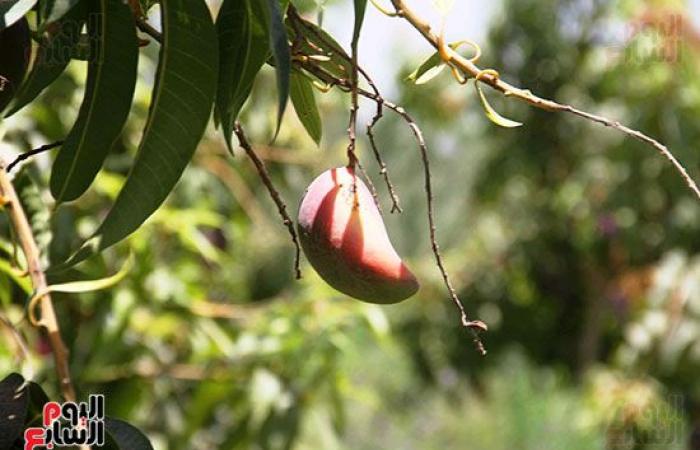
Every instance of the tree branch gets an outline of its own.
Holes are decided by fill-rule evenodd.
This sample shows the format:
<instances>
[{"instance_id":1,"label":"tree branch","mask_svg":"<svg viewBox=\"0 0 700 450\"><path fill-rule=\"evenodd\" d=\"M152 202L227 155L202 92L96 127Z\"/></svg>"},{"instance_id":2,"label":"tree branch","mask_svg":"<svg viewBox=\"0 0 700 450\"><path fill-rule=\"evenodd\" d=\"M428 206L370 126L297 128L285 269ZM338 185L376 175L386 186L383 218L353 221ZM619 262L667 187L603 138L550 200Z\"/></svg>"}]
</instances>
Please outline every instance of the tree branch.
<instances>
[{"instance_id":1,"label":"tree branch","mask_svg":"<svg viewBox=\"0 0 700 450\"><path fill-rule=\"evenodd\" d=\"M245 133L240 124L237 120L234 125L234 131L239 141L239 145L243 149L254 164L258 172L270 195L277 206L284 223L288 230L296 249L294 267L297 279L302 278L300 267L300 245L297 234L294 227L294 224L287 212L287 206L274 186L264 163L257 155L249 142Z\"/></svg>"},{"instance_id":2,"label":"tree branch","mask_svg":"<svg viewBox=\"0 0 700 450\"><path fill-rule=\"evenodd\" d=\"M670 162L683 179L696 197L700 200L700 189L684 167L675 157L665 145L639 131L630 128L614 120L580 110L570 105L557 103L557 102L539 97L529 90L516 87L502 80L495 74L485 71L479 67L471 60L465 58L445 44L440 37L432 31L430 24L418 16L406 4L405 0L390 0L396 9L396 16L405 19L425 38L427 42L440 52L441 56L446 63L459 70L467 77L479 78L479 81L488 85L507 96L516 98L540 109L555 112L566 112L596 123L612 128L653 147L657 152Z\"/></svg>"},{"instance_id":3,"label":"tree branch","mask_svg":"<svg viewBox=\"0 0 700 450\"><path fill-rule=\"evenodd\" d=\"M76 394L71 379L68 358L68 350L62 339L58 322L50 294L46 293L47 289L47 281L40 262L40 252L35 240L29 223L13 185L5 168L5 163L0 160L0 192L2 202L6 209L13 228L27 260L28 270L35 292L41 295L39 302L41 317L37 325L46 330L50 346L53 354L61 391L65 400L70 401L76 401Z\"/></svg>"}]
</instances>

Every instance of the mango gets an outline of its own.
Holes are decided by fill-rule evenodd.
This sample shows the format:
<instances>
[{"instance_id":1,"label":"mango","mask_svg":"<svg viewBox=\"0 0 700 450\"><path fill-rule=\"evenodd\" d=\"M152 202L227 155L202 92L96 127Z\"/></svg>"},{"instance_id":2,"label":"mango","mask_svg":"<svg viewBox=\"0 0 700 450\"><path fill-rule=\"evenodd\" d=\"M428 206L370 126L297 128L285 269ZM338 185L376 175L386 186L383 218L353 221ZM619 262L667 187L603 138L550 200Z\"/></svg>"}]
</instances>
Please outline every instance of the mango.
<instances>
[{"instance_id":1,"label":"mango","mask_svg":"<svg viewBox=\"0 0 700 450\"><path fill-rule=\"evenodd\" d=\"M397 303L415 294L419 287L419 283L394 249L379 211L372 195L363 181L348 166L328 170L316 178L308 187L302 199L299 210L297 227L303 252L314 269L328 284L343 293L360 300L372 303L385 304Z\"/></svg>"},{"instance_id":2,"label":"mango","mask_svg":"<svg viewBox=\"0 0 700 450\"><path fill-rule=\"evenodd\" d=\"M24 78L26 74L29 64L31 51L31 40L30 29L26 18L22 18L11 26L0 31L0 112L2 112L12 99Z\"/></svg>"}]
</instances>

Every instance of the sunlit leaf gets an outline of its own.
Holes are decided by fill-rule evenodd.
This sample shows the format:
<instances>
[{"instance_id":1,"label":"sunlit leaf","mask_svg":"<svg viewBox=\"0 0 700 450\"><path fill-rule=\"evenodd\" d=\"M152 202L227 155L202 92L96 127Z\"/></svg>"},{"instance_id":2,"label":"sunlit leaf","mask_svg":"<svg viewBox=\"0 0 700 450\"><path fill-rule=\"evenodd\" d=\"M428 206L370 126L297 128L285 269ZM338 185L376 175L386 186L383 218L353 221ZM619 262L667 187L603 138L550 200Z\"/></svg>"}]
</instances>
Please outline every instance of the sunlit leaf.
<instances>
[{"instance_id":1,"label":"sunlit leaf","mask_svg":"<svg viewBox=\"0 0 700 450\"><path fill-rule=\"evenodd\" d=\"M485 112L486 116L494 123L502 127L509 128L513 128L522 126L523 124L506 118L502 116L490 105L485 96L478 81L476 81L475 84L480 100Z\"/></svg>"},{"instance_id":2,"label":"sunlit leaf","mask_svg":"<svg viewBox=\"0 0 700 450\"><path fill-rule=\"evenodd\" d=\"M8 260L4 259L0 259L0 272L4 273L13 281L27 294L31 294L33 287L30 280L21 270L16 267L13 267Z\"/></svg>"},{"instance_id":3,"label":"sunlit leaf","mask_svg":"<svg viewBox=\"0 0 700 450\"><path fill-rule=\"evenodd\" d=\"M77 120L59 152L52 168L50 184L52 194L57 202L71 201L82 195L92 182L122 130L130 111L137 75L138 46L134 22L130 8L121 2L110 0L102 0L90 14L96 18L88 21L88 33L91 38L91 51L85 95Z\"/></svg>"},{"instance_id":4,"label":"sunlit leaf","mask_svg":"<svg viewBox=\"0 0 700 450\"><path fill-rule=\"evenodd\" d=\"M349 61L350 57L339 43L329 34L317 25L298 16L296 20L299 25L299 32L303 38L298 41L299 48L300 52L306 55L316 55L320 48L323 52L323 56L329 56L329 61L316 61L317 64L326 71L335 76L342 78L346 78L350 76L353 67ZM296 31L288 22L288 30L293 39Z\"/></svg>"},{"instance_id":5,"label":"sunlit leaf","mask_svg":"<svg viewBox=\"0 0 700 450\"><path fill-rule=\"evenodd\" d=\"M118 272L111 276L99 279L63 283L50 285L47 290L50 292L75 293L83 293L106 289L111 287L117 284L125 278L129 273L133 266L133 255L130 254Z\"/></svg>"},{"instance_id":6,"label":"sunlit leaf","mask_svg":"<svg viewBox=\"0 0 700 450\"><path fill-rule=\"evenodd\" d=\"M322 123L314 95L312 84L305 76L295 71L291 76L291 83L290 94L293 106L301 122L309 135L318 146L322 136Z\"/></svg>"},{"instance_id":7,"label":"sunlit leaf","mask_svg":"<svg viewBox=\"0 0 700 450\"><path fill-rule=\"evenodd\" d=\"M31 9L36 4L37 0L0 0L0 30L9 27L26 15Z\"/></svg>"},{"instance_id":8,"label":"sunlit leaf","mask_svg":"<svg viewBox=\"0 0 700 450\"><path fill-rule=\"evenodd\" d=\"M413 82L417 85L425 84L441 73L445 66L438 52L436 52L427 59L413 72L406 79Z\"/></svg>"}]
</instances>

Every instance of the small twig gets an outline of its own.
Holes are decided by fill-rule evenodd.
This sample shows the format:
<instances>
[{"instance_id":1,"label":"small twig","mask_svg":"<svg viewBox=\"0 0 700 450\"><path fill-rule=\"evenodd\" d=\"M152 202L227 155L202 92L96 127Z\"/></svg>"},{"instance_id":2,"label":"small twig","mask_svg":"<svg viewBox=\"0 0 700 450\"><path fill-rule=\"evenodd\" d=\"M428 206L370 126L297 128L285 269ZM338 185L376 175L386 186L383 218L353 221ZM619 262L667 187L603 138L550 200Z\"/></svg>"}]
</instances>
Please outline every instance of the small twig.
<instances>
[{"instance_id":1,"label":"small twig","mask_svg":"<svg viewBox=\"0 0 700 450\"><path fill-rule=\"evenodd\" d=\"M10 172L17 164L38 154L54 149L63 145L65 141L58 141L53 143L47 144L36 149L31 150L21 154L17 157L9 164L7 166L6 171Z\"/></svg>"},{"instance_id":2,"label":"small twig","mask_svg":"<svg viewBox=\"0 0 700 450\"><path fill-rule=\"evenodd\" d=\"M259 175L276 205L285 225L288 230L296 249L294 267L297 279L302 278L300 267L300 255L301 249L297 234L292 221L287 212L287 207L284 201L272 182L264 162L258 157L247 138L245 133L241 126L239 121L234 122L234 131L239 141L239 145L246 153L255 165Z\"/></svg>"},{"instance_id":3,"label":"small twig","mask_svg":"<svg viewBox=\"0 0 700 450\"><path fill-rule=\"evenodd\" d=\"M0 160L0 193L11 222L25 255L29 272L35 292L45 292L47 288L47 281L40 263L40 252L33 235L31 227L14 188L5 169L3 164ZM62 338L59 325L50 294L42 294L40 302L41 318L38 324L46 330L50 346L53 354L60 387L64 398L68 401L75 401L76 394L71 380L68 357L68 350Z\"/></svg>"},{"instance_id":4,"label":"small twig","mask_svg":"<svg viewBox=\"0 0 700 450\"><path fill-rule=\"evenodd\" d=\"M428 151L422 132L412 117L401 107L380 97L376 94L362 89L357 89L358 94L377 102L381 101L385 107L399 115L407 124L411 130L418 144L424 168L425 188L427 199L428 218L431 246L435 258L440 272L451 299L460 312L462 325L471 333L475 345L480 354L485 355L486 351L478 333L487 330L486 324L479 320L469 320L467 313L453 286L449 275L445 267L436 236L437 232L434 217L434 202L432 188L432 179L429 162ZM321 68L307 63L300 62L303 68L324 81L334 85L345 91L350 91L352 87L348 80L338 79Z\"/></svg>"},{"instance_id":5,"label":"small twig","mask_svg":"<svg viewBox=\"0 0 700 450\"><path fill-rule=\"evenodd\" d=\"M163 43L163 38L161 33L151 25L143 18L139 17L136 17L135 20L136 25L139 30L148 35L156 41L161 44Z\"/></svg>"},{"instance_id":6,"label":"small twig","mask_svg":"<svg viewBox=\"0 0 700 450\"><path fill-rule=\"evenodd\" d=\"M301 38L301 33L300 26L310 33L326 47L328 51L340 57L349 63L366 81L376 96L377 111L371 121L367 126L366 132L369 140L376 160L380 168L380 173L384 179L392 201L392 206L391 213L397 212L402 212L397 194L391 181L387 165L383 160L376 144L373 133L373 128L383 116L383 99L380 92L373 80L365 70L350 56L341 48L318 32L317 29L309 25L298 13L294 7L290 4L288 16L292 26L299 38ZM375 197L375 201L379 207L378 197L374 188L370 186L372 192ZM306 41L310 46L316 47L312 42ZM324 50L317 48L318 52ZM332 86L335 83L328 83ZM365 174L364 178L369 179Z\"/></svg>"},{"instance_id":7,"label":"small twig","mask_svg":"<svg viewBox=\"0 0 700 450\"><path fill-rule=\"evenodd\" d=\"M427 199L428 219L430 231L430 239L433 253L447 289L452 300L460 312L462 325L470 332L477 349L481 355L486 355L486 350L479 336L479 332L488 330L486 324L479 320L469 320L465 309L452 284L448 273L444 265L442 257L436 236L436 228L434 216L434 202L432 190L431 175L428 154L428 150L421 130L411 116L401 107L385 100L386 107L393 111L403 118L413 133L418 145L423 163L424 170L425 188Z\"/></svg>"},{"instance_id":8,"label":"small twig","mask_svg":"<svg viewBox=\"0 0 700 450\"><path fill-rule=\"evenodd\" d=\"M553 112L566 112L596 123L612 128L653 147L657 152L670 162L696 197L700 200L700 189L684 167L669 150L665 145L639 131L630 128L616 121L600 116L582 111L569 105L542 98L535 95L529 90L516 87L502 80L494 73L488 73L476 65L475 61L464 57L454 50L444 44L438 35L433 32L430 25L406 5L404 0L390 0L396 9L396 16L404 19L412 25L426 40L431 45L440 52L446 63L459 70L467 77L475 77L480 76L480 82L484 83L507 96L516 98L537 108Z\"/></svg>"},{"instance_id":9,"label":"small twig","mask_svg":"<svg viewBox=\"0 0 700 450\"><path fill-rule=\"evenodd\" d=\"M376 160L380 168L380 173L384 178L392 203L391 213L397 212L401 213L400 201L391 181L387 166L382 157L378 149L373 131L374 127L383 116L384 101L382 97L379 95L376 101L377 109L376 113L372 120L368 123L366 131L370 144Z\"/></svg>"},{"instance_id":10,"label":"small twig","mask_svg":"<svg viewBox=\"0 0 700 450\"><path fill-rule=\"evenodd\" d=\"M371 194L374 200L375 204L380 212L382 214L382 210L379 198L378 193L374 184L371 179L368 175L364 167L358 159L356 163L358 169L359 169L362 176L365 179Z\"/></svg>"}]
</instances>

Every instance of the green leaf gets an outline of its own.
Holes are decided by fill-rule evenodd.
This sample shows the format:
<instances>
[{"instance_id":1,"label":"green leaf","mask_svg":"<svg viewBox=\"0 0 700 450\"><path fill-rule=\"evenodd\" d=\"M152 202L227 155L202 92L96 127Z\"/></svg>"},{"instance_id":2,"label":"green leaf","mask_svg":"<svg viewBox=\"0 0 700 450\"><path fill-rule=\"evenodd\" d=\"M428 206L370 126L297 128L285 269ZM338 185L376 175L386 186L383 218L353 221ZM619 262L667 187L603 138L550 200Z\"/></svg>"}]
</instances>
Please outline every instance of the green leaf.
<instances>
[{"instance_id":1,"label":"green leaf","mask_svg":"<svg viewBox=\"0 0 700 450\"><path fill-rule=\"evenodd\" d=\"M122 2L113 0L100 0L98 8L89 13L96 18L88 21L88 32L92 44L85 95L77 120L59 152L52 168L50 182L51 192L58 203L75 199L85 192L102 166L113 144L119 136L130 111L137 75L138 45L133 17L130 8Z\"/></svg>"},{"instance_id":2,"label":"green leaf","mask_svg":"<svg viewBox=\"0 0 700 450\"><path fill-rule=\"evenodd\" d=\"M427 59L413 72L406 79L413 82L417 85L424 84L431 80L441 73L445 66L438 52L436 52Z\"/></svg>"},{"instance_id":3,"label":"green leaf","mask_svg":"<svg viewBox=\"0 0 700 450\"><path fill-rule=\"evenodd\" d=\"M320 116L314 95L312 84L305 76L297 72L293 72L291 76L290 96L296 112L301 122L309 135L318 146L322 136L322 125Z\"/></svg>"},{"instance_id":4,"label":"green leaf","mask_svg":"<svg viewBox=\"0 0 700 450\"><path fill-rule=\"evenodd\" d=\"M42 27L43 27L50 23L57 21L67 14L80 0L48 0L43 3L43 9L42 16L45 18Z\"/></svg>"},{"instance_id":5,"label":"green leaf","mask_svg":"<svg viewBox=\"0 0 700 450\"><path fill-rule=\"evenodd\" d=\"M513 128L522 126L523 124L506 118L500 115L488 102L478 81L476 81L475 86L486 115L492 122L502 127L509 128Z\"/></svg>"},{"instance_id":6,"label":"green leaf","mask_svg":"<svg viewBox=\"0 0 700 450\"><path fill-rule=\"evenodd\" d=\"M428 58L413 72L406 79L413 82L417 85L425 84L441 73L446 66L443 62L439 52L435 52ZM469 41L457 41L459 42L450 43L449 47L456 50L464 44L471 42ZM481 51L477 49L477 54Z\"/></svg>"},{"instance_id":7,"label":"green leaf","mask_svg":"<svg viewBox=\"0 0 700 450\"><path fill-rule=\"evenodd\" d=\"M31 102L49 85L61 75L70 61L70 56L80 39L81 30L85 20L86 13L85 2L73 10L50 29L39 45L37 56L31 71L19 89L10 109L4 116L9 117Z\"/></svg>"},{"instance_id":8,"label":"green leaf","mask_svg":"<svg viewBox=\"0 0 700 450\"><path fill-rule=\"evenodd\" d=\"M47 292L76 293L83 293L106 289L111 287L123 280L133 267L133 256L131 253L117 273L111 276L95 280L79 281L56 284L48 286Z\"/></svg>"},{"instance_id":9,"label":"green leaf","mask_svg":"<svg viewBox=\"0 0 700 450\"><path fill-rule=\"evenodd\" d=\"M0 31L12 25L26 15L31 9L36 4L37 0L0 0Z\"/></svg>"},{"instance_id":10,"label":"green leaf","mask_svg":"<svg viewBox=\"0 0 700 450\"><path fill-rule=\"evenodd\" d=\"M29 278L24 275L23 271L17 268L12 266L8 260L4 259L0 259L0 272L4 273L22 289L28 295L32 293L33 287Z\"/></svg>"},{"instance_id":11,"label":"green leaf","mask_svg":"<svg viewBox=\"0 0 700 450\"><path fill-rule=\"evenodd\" d=\"M219 54L220 61L219 74L215 113L216 120L221 123L226 143L232 151L231 141L233 130L233 124L250 93L255 77L269 56L269 42L264 10L259 2L255 0L225 0L218 15L216 25L220 43Z\"/></svg>"},{"instance_id":12,"label":"green leaf","mask_svg":"<svg viewBox=\"0 0 700 450\"><path fill-rule=\"evenodd\" d=\"M270 47L275 63L275 68L277 79L278 101L278 113L276 130L273 139L274 140L279 132L281 126L282 120L289 98L291 67L291 57L288 43L286 30L283 19L283 13L278 0L267 0L269 16L269 25Z\"/></svg>"},{"instance_id":13,"label":"green leaf","mask_svg":"<svg viewBox=\"0 0 700 450\"><path fill-rule=\"evenodd\" d=\"M138 228L163 202L174 187L191 159L208 123L217 85L218 55L216 31L207 4L202 0L161 0L163 41L149 116L135 163L114 205L97 231L70 260L54 270L64 269L122 240Z\"/></svg>"},{"instance_id":14,"label":"green leaf","mask_svg":"<svg viewBox=\"0 0 700 450\"><path fill-rule=\"evenodd\" d=\"M26 73L29 63L29 56L31 49L31 40L30 29L25 17L11 27L0 30L0 113L11 102L19 87Z\"/></svg>"},{"instance_id":15,"label":"green leaf","mask_svg":"<svg viewBox=\"0 0 700 450\"><path fill-rule=\"evenodd\" d=\"M106 417L105 420L105 425L107 433L112 437L120 450L153 450L152 445L145 434L132 425L122 420ZM195 0L187 0L188 2Z\"/></svg>"},{"instance_id":16,"label":"green leaf","mask_svg":"<svg viewBox=\"0 0 700 450\"><path fill-rule=\"evenodd\" d=\"M337 77L344 78L350 77L352 73L352 65L350 62L350 57L339 43L329 34L317 25L298 16L294 19L300 25L299 32L303 38L298 41L299 48L300 52L306 55L315 55L319 53L319 48L323 52L322 56L327 56L331 59L327 61L317 61L316 63L325 70ZM288 20L288 30L293 40L295 37L295 31Z\"/></svg>"},{"instance_id":17,"label":"green leaf","mask_svg":"<svg viewBox=\"0 0 700 450\"><path fill-rule=\"evenodd\" d=\"M367 4L367 0L354 0L354 23L352 43L354 49L358 42L359 41L360 33L364 19Z\"/></svg>"}]
</instances>

